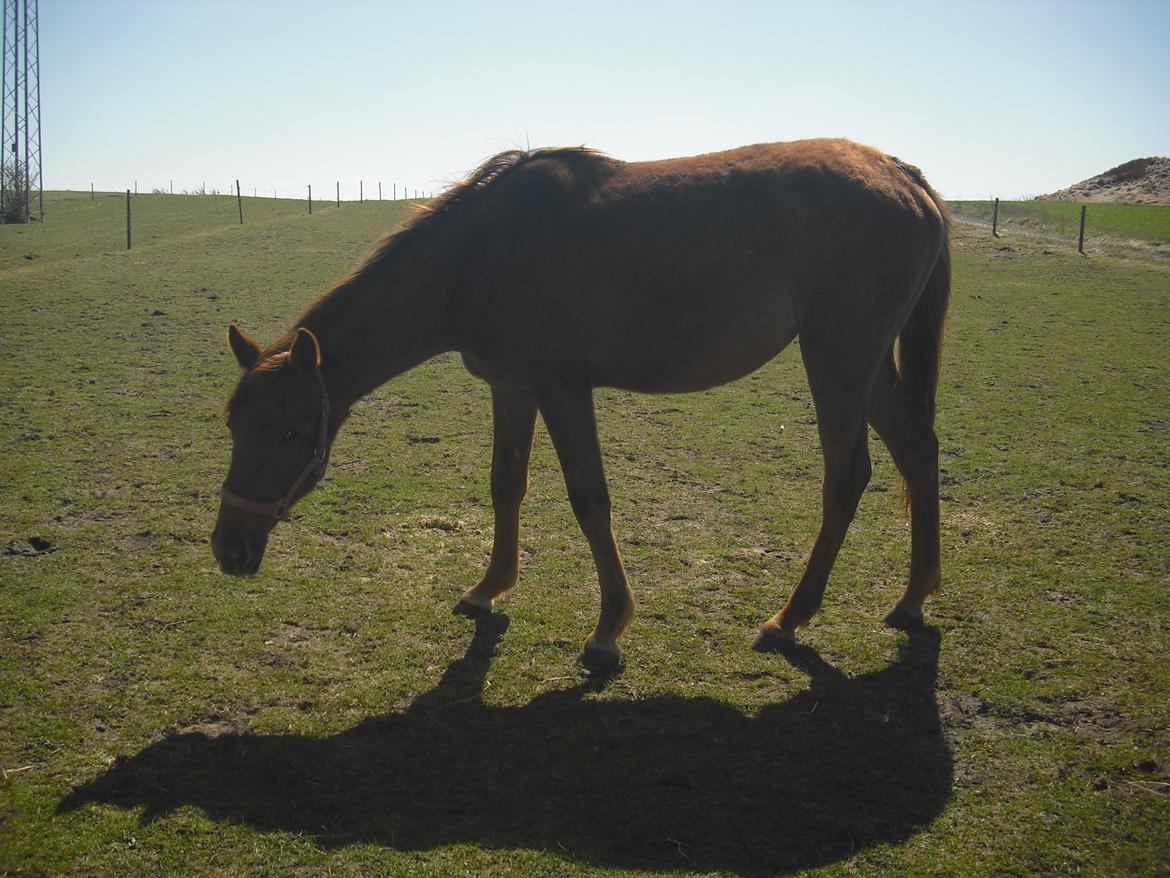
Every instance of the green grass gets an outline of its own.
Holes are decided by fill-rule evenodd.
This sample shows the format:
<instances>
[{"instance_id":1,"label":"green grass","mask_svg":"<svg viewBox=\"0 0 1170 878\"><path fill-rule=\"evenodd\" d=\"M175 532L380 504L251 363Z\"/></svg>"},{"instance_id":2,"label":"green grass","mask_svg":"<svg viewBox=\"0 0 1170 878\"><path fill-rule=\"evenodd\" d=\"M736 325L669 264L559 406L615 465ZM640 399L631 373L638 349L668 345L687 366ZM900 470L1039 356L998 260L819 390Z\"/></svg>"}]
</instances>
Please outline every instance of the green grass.
<instances>
[{"instance_id":1,"label":"green grass","mask_svg":"<svg viewBox=\"0 0 1170 878\"><path fill-rule=\"evenodd\" d=\"M1163 248L1170 247L1170 206L1091 203L1086 206L1086 239L1102 242L1142 242ZM999 206L999 226L1003 230L1022 229L1074 240L1078 237L1081 203L1042 201L1000 201ZM956 216L987 223L993 220L993 204L989 201L955 201L949 203Z\"/></svg>"},{"instance_id":2,"label":"green grass","mask_svg":"<svg viewBox=\"0 0 1170 878\"><path fill-rule=\"evenodd\" d=\"M218 575L207 544L229 448L220 408L237 375L223 335L230 319L266 340L403 216L403 204L369 203L307 215L248 200L245 226L211 199L158 197L157 235L126 253L98 208L64 201L43 227L0 227L0 291L5 303L0 394L0 542L24 553L41 536L55 551L0 557L0 875L296 875L931 874L1164 874L1170 854L1169 608L1170 272L1164 262L1126 254L1080 257L1023 236L994 242L982 229L957 229L954 300L940 394L945 580L926 634L908 638L879 624L905 577L909 541L888 456L874 441L875 471L818 616L792 660L749 650L754 627L780 606L798 576L817 526L820 467L813 412L795 347L743 382L705 393L664 398L600 391L599 414L619 537L639 602L624 673L606 688L586 686L574 660L598 608L595 579L546 435L538 432L522 533L522 580L496 620L476 626L448 610L483 567L491 543L489 394L447 355L388 384L357 407L335 450L328 480L273 536L261 574L243 581ZM208 202L203 219L165 209Z\"/></svg>"}]
</instances>

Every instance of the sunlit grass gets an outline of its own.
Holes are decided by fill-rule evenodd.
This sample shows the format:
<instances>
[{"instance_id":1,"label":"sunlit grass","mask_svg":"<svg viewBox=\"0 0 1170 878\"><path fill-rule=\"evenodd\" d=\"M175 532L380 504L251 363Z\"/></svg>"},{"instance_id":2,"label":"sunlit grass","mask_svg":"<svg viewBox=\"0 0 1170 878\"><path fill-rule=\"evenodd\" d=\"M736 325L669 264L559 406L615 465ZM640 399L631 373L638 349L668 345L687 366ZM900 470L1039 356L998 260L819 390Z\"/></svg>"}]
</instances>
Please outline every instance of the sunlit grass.
<instances>
[{"instance_id":1,"label":"sunlit grass","mask_svg":"<svg viewBox=\"0 0 1170 878\"><path fill-rule=\"evenodd\" d=\"M511 624L459 673L474 627L448 609L482 569L491 541L489 392L447 354L386 385L357 407L335 450L328 480L274 536L261 575L243 581L218 575L206 543L229 450L220 408L237 375L223 332L231 319L266 341L404 215L403 204L346 205L308 217L304 203L246 199L244 227L230 198L142 196L142 245L124 249L124 197L65 197L44 227L0 228L0 293L5 299L0 408L0 582L0 874L778 874L804 865L817 874L1159 874L1167 862L1169 653L1170 411L1170 273L1162 262L1130 256L1080 257L1023 237L994 241L983 230L957 229L954 297L939 397L945 584L928 611L942 643L925 693L880 686L906 639L879 624L906 576L908 535L889 458L874 439L875 471L817 618L802 638L839 676L748 648L756 625L780 607L799 574L817 527L821 469L813 411L795 347L743 382L692 396L652 397L600 390L597 404L618 532L639 604L624 673L606 689L566 698L583 679L574 659L598 609L597 584L546 434L539 429L523 523L521 584L501 605ZM58 814L63 798L119 765L125 786ZM271 778L215 747L216 738L297 772ZM454 705L408 715L408 707L435 690ZM140 795L175 808L147 815ZM54 551L35 555L29 537L42 537ZM935 796L916 812L917 783Z\"/></svg>"}]
</instances>

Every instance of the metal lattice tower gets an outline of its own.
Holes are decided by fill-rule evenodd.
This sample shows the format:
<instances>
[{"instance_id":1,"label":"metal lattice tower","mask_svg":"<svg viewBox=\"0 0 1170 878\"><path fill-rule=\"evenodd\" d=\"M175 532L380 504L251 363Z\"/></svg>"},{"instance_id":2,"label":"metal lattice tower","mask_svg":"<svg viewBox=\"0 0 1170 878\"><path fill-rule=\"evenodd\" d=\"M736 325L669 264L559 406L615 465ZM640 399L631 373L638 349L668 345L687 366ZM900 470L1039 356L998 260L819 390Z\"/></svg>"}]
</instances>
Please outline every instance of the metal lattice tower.
<instances>
[{"instance_id":1,"label":"metal lattice tower","mask_svg":"<svg viewBox=\"0 0 1170 878\"><path fill-rule=\"evenodd\" d=\"M28 222L35 216L43 223L44 216L41 150L38 0L3 0L3 56L0 95L2 106L0 116L0 222Z\"/></svg>"}]
</instances>

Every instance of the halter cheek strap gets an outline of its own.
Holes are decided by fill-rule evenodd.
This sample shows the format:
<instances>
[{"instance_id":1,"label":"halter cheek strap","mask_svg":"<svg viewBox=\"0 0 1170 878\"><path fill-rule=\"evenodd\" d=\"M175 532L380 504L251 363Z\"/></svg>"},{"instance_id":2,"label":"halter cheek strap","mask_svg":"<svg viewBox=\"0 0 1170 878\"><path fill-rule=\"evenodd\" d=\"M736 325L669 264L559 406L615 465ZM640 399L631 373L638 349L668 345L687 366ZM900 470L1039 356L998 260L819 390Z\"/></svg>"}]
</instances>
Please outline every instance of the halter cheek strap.
<instances>
[{"instance_id":1,"label":"halter cheek strap","mask_svg":"<svg viewBox=\"0 0 1170 878\"><path fill-rule=\"evenodd\" d=\"M287 521L297 493L306 482L315 477L319 479L324 475L329 457L328 428L330 408L328 395L321 371L317 367L316 374L322 395L321 412L315 446L311 457L282 497L275 501L261 501L245 498L229 490L225 484L221 489L220 496L224 505L252 514Z\"/></svg>"}]
</instances>

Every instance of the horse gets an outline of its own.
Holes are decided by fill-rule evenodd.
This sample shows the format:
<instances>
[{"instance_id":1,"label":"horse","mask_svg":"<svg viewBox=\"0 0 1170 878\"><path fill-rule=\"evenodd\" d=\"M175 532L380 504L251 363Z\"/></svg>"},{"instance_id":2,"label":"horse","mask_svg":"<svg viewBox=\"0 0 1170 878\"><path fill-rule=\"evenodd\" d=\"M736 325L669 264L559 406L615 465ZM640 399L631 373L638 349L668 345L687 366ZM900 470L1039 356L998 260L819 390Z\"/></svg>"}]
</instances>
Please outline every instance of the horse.
<instances>
[{"instance_id":1,"label":"horse","mask_svg":"<svg viewBox=\"0 0 1170 878\"><path fill-rule=\"evenodd\" d=\"M634 616L634 600L611 524L611 504L595 420L593 389L605 386L649 394L699 391L739 379L767 363L797 337L812 397L823 458L822 521L803 574L784 607L760 626L752 646L760 650L785 650L820 606L832 567L871 474L867 421L888 448L899 472L912 524L908 583L884 621L899 628L920 625L925 601L941 584L938 444L933 425L944 326L950 292L949 214L918 168L875 149L837 138L755 145L685 158L626 163L585 147L506 151L489 159L383 239L354 271L309 305L282 337L264 347L232 323L227 341L243 373L225 408L233 447L210 545L223 573L248 576L258 569L271 531L322 478L335 437L354 402L399 374L443 352L458 351L468 371L490 385L494 434L490 482L495 534L486 572L454 605L458 614L486 614L517 583L519 523L537 414L541 415L559 458L572 510L593 554L601 595L598 623L586 639L580 661L592 673L612 672L622 663L621 638Z\"/></svg>"}]
</instances>

